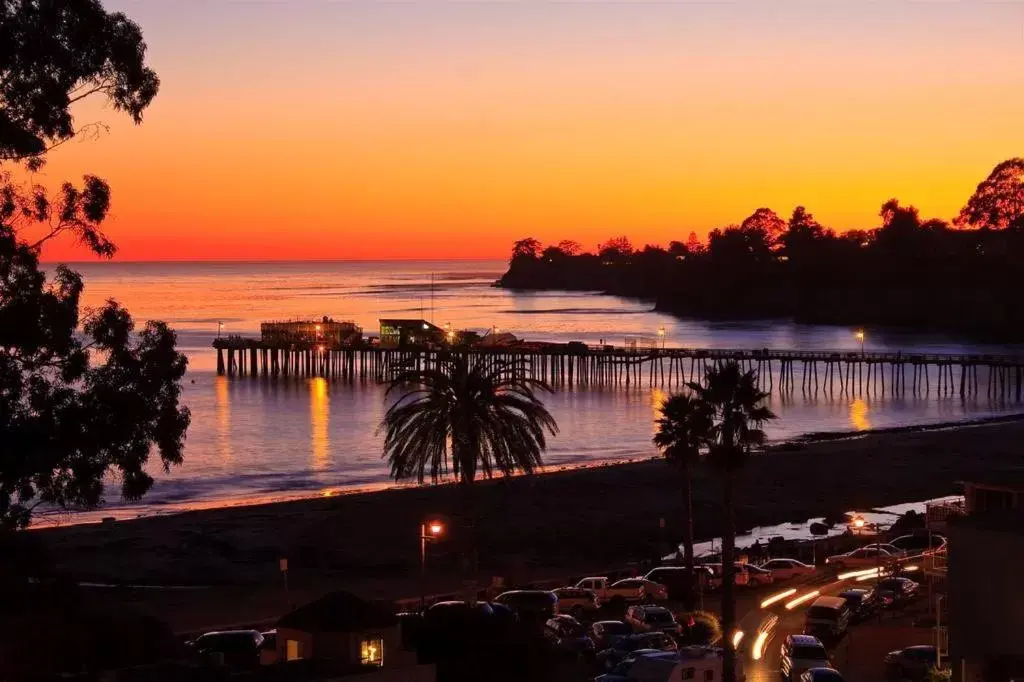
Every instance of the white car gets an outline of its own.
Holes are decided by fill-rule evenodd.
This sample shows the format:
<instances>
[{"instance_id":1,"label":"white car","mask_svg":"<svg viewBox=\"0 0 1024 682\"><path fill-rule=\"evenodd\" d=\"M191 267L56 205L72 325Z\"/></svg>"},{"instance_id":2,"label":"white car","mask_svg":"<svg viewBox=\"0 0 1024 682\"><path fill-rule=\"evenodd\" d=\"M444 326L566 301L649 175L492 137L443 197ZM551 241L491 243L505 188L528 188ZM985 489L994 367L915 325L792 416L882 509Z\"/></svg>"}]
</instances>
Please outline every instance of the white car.
<instances>
[{"instance_id":1,"label":"white car","mask_svg":"<svg viewBox=\"0 0 1024 682\"><path fill-rule=\"evenodd\" d=\"M804 671L820 668L832 668L828 653L818 638L813 636L796 634L787 636L781 647L780 660L780 673L783 679L789 682L797 682Z\"/></svg>"},{"instance_id":2,"label":"white car","mask_svg":"<svg viewBox=\"0 0 1024 682\"><path fill-rule=\"evenodd\" d=\"M643 578L627 578L611 584L607 577L589 577L579 581L575 587L594 591L602 602L606 602L614 598L619 597L630 603L650 601L663 601L668 598L667 589L662 585Z\"/></svg>"},{"instance_id":3,"label":"white car","mask_svg":"<svg viewBox=\"0 0 1024 682\"><path fill-rule=\"evenodd\" d=\"M783 558L778 558L767 561L761 564L761 568L770 570L776 580L784 580L796 577L810 576L815 574L816 570L815 566L806 564L795 559Z\"/></svg>"},{"instance_id":4,"label":"white car","mask_svg":"<svg viewBox=\"0 0 1024 682\"><path fill-rule=\"evenodd\" d=\"M863 547L848 553L833 556L826 558L826 564L837 569L856 568L869 568L877 566L884 566L888 562L898 558L886 550L872 547Z\"/></svg>"},{"instance_id":5,"label":"white car","mask_svg":"<svg viewBox=\"0 0 1024 682\"><path fill-rule=\"evenodd\" d=\"M552 590L558 598L558 612L569 614L579 618L596 611L600 608L600 599L596 592L592 590L573 587L565 587Z\"/></svg>"},{"instance_id":6,"label":"white car","mask_svg":"<svg viewBox=\"0 0 1024 682\"><path fill-rule=\"evenodd\" d=\"M901 557L905 556L908 552L890 543L871 543L861 548L874 548L883 550L894 556Z\"/></svg>"},{"instance_id":7,"label":"white car","mask_svg":"<svg viewBox=\"0 0 1024 682\"><path fill-rule=\"evenodd\" d=\"M678 633L679 626L672 612L663 607L646 605L635 605L628 608L625 615L625 621L638 633L656 631L664 632L668 634Z\"/></svg>"}]
</instances>

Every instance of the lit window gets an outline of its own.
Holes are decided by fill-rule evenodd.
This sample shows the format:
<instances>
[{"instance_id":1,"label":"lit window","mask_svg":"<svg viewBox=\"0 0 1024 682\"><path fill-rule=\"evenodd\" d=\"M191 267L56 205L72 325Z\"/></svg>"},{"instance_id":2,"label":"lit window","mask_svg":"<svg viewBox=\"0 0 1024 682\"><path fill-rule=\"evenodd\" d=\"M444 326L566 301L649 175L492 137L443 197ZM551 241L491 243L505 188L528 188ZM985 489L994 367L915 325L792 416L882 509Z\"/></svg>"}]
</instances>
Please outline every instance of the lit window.
<instances>
[{"instance_id":1,"label":"lit window","mask_svg":"<svg viewBox=\"0 0 1024 682\"><path fill-rule=\"evenodd\" d=\"M383 640L379 637L373 637L371 638L363 639L361 645L361 663L365 665L382 666L383 662Z\"/></svg>"},{"instance_id":2,"label":"lit window","mask_svg":"<svg viewBox=\"0 0 1024 682\"><path fill-rule=\"evenodd\" d=\"M301 653L300 642L296 640L286 640L286 661L300 660L302 658Z\"/></svg>"}]
</instances>

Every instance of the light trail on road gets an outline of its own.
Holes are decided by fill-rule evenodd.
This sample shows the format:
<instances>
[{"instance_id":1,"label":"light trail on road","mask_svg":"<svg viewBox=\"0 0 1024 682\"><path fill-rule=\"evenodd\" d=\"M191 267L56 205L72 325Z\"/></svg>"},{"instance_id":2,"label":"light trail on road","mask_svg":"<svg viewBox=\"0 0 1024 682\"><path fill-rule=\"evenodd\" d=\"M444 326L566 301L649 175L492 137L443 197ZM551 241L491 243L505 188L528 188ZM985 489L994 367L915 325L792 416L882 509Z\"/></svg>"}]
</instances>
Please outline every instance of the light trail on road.
<instances>
[{"instance_id":1,"label":"light trail on road","mask_svg":"<svg viewBox=\"0 0 1024 682\"><path fill-rule=\"evenodd\" d=\"M765 608L796 593L798 589L791 588L770 596L763 600L760 604L761 608Z\"/></svg>"},{"instance_id":2,"label":"light trail on road","mask_svg":"<svg viewBox=\"0 0 1024 682\"><path fill-rule=\"evenodd\" d=\"M821 595L820 590L814 590L804 594L786 603L784 608L787 610L791 610L797 606Z\"/></svg>"}]
</instances>

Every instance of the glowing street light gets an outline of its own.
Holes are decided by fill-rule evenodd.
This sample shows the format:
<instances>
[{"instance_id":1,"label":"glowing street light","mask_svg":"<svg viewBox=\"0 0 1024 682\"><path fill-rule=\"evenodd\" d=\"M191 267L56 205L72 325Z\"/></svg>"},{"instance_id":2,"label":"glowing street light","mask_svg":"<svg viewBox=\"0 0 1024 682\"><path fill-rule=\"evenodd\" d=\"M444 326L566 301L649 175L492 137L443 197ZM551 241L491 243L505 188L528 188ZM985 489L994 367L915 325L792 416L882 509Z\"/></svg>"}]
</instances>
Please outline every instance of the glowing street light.
<instances>
[{"instance_id":1,"label":"glowing street light","mask_svg":"<svg viewBox=\"0 0 1024 682\"><path fill-rule=\"evenodd\" d=\"M663 324L657 331L661 341L661 348L664 349L665 347L666 330Z\"/></svg>"},{"instance_id":2,"label":"glowing street light","mask_svg":"<svg viewBox=\"0 0 1024 682\"><path fill-rule=\"evenodd\" d=\"M855 331L855 338L860 342L861 346L862 355L866 354L865 353L865 333L863 329Z\"/></svg>"},{"instance_id":3,"label":"glowing street light","mask_svg":"<svg viewBox=\"0 0 1024 682\"><path fill-rule=\"evenodd\" d=\"M224 326L223 322L219 321L218 321L218 338L220 338Z\"/></svg>"},{"instance_id":4,"label":"glowing street light","mask_svg":"<svg viewBox=\"0 0 1024 682\"><path fill-rule=\"evenodd\" d=\"M425 571L426 561L427 542L438 542L445 532L445 526L442 520L436 518L425 521L421 524L419 536L421 541L421 570L420 593L420 609L422 613L425 609L425 591L426 575Z\"/></svg>"}]
</instances>

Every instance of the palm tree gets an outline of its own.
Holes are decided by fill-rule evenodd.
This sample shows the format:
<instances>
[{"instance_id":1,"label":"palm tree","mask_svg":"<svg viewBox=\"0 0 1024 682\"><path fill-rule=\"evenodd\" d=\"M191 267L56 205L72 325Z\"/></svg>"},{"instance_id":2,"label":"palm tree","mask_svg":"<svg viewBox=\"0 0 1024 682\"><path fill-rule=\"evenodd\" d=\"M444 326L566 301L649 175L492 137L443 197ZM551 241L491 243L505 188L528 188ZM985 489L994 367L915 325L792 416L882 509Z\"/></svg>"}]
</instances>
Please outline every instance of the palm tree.
<instances>
[{"instance_id":1,"label":"palm tree","mask_svg":"<svg viewBox=\"0 0 1024 682\"><path fill-rule=\"evenodd\" d=\"M723 483L722 579L723 583L722 617L725 640L723 675L724 682L735 682L735 653L731 635L735 627L735 600L734 568L735 516L734 493L735 476L753 449L764 444L765 434L761 427L776 416L763 403L769 394L759 390L756 371L743 372L736 362L729 362L711 368L706 372L703 386L695 383L688 384L697 399L710 410L712 423L708 451L708 461L721 472Z\"/></svg>"},{"instance_id":2,"label":"palm tree","mask_svg":"<svg viewBox=\"0 0 1024 682\"><path fill-rule=\"evenodd\" d=\"M542 463L542 454L546 447L546 434L557 434L557 423L537 396L536 391L552 391L545 383L527 377L522 363L471 361L466 353L455 353L440 358L431 366L424 368L406 364L389 382L387 394L400 390L401 395L388 409L378 429L385 433L384 452L395 480L414 478L422 483L427 476L434 482L453 474L462 492L463 546L467 578L476 579L475 508L472 486L479 473L489 478L497 471L506 475L519 471L533 473Z\"/></svg>"},{"instance_id":3,"label":"palm tree","mask_svg":"<svg viewBox=\"0 0 1024 682\"><path fill-rule=\"evenodd\" d=\"M711 412L708 405L689 394L677 394L668 398L660 409L661 416L657 421L658 430L653 439L654 444L664 451L666 460L677 467L680 472L684 514L683 535L684 563L686 570L686 585L692 590L694 561L692 509L692 470L699 462L701 453L708 445L712 427ZM692 607L692 592L687 595L688 606Z\"/></svg>"}]
</instances>

